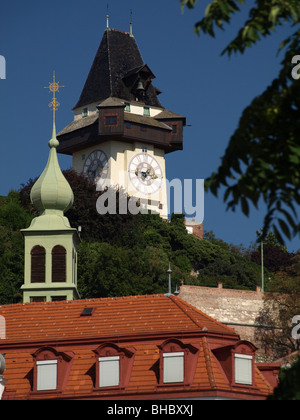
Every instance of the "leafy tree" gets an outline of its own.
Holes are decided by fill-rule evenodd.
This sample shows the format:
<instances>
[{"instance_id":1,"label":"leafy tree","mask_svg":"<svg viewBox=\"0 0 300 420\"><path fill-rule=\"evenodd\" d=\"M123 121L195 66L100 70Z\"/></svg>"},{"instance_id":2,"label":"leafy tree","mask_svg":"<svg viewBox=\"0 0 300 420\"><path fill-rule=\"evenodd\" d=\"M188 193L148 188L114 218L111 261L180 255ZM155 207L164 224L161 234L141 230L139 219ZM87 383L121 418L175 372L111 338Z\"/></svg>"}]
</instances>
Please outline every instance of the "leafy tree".
<instances>
[{"instance_id":1,"label":"leafy tree","mask_svg":"<svg viewBox=\"0 0 300 420\"><path fill-rule=\"evenodd\" d=\"M294 316L300 314L300 254L298 253L291 259L291 265L276 273L274 277L269 283L268 287L272 292L265 293L264 300L264 304L259 317L261 324L265 327L257 331L257 337L270 352L274 358L278 358L292 352L300 350L300 340L294 339L292 335L293 324L292 323Z\"/></svg>"},{"instance_id":2,"label":"leafy tree","mask_svg":"<svg viewBox=\"0 0 300 420\"><path fill-rule=\"evenodd\" d=\"M278 243L274 234L270 232L263 244L264 267L271 272L274 273L287 269L291 266L294 255L293 253L288 252L287 248ZM255 262L257 265L261 265L261 245L251 253L251 261Z\"/></svg>"},{"instance_id":3,"label":"leafy tree","mask_svg":"<svg viewBox=\"0 0 300 420\"><path fill-rule=\"evenodd\" d=\"M272 401L277 400L277 401L290 400L288 401L295 400L300 400L300 358L298 361L293 364L290 368L283 368L279 376L279 385L275 389L273 395L268 397L268 400Z\"/></svg>"},{"instance_id":4,"label":"leafy tree","mask_svg":"<svg viewBox=\"0 0 300 420\"><path fill-rule=\"evenodd\" d=\"M72 207L66 214L70 222L71 226L75 227L82 226L82 239L89 241L108 241L116 244L122 242L126 228L131 229L134 225L134 217L130 214L112 214L100 215L96 209L96 202L101 193L97 192L94 184L90 182L87 178L73 170L67 170L62 172L72 188L74 195L74 203ZM20 199L23 207L36 216L36 212L32 206L30 200L30 192L36 180L31 179L24 185L23 183L20 193ZM119 205L119 199L123 198L128 201L128 198L122 190L116 191L117 209ZM126 235L126 239L130 240L130 235Z\"/></svg>"},{"instance_id":5,"label":"leafy tree","mask_svg":"<svg viewBox=\"0 0 300 420\"><path fill-rule=\"evenodd\" d=\"M252 103L244 110L237 129L233 134L218 169L206 180L205 187L217 196L223 186L225 188L224 199L229 209L235 210L239 205L245 215L249 214L250 202L257 207L259 200L263 199L267 206L264 224L264 236L272 228L281 244L285 238L289 238L300 233L300 225L297 218L297 208L300 203L300 127L299 123L300 93L299 75L294 73L292 78L291 73L292 69L291 64L296 52L300 51L300 4L298 0L256 0L255 5L249 10L248 19L238 31L236 37L227 45L222 54L243 53L263 38L271 35L276 27L288 24L294 32L279 45L279 50L286 49L279 74L261 95L254 99ZM245 0L212 0L208 5L203 16L195 25L195 30L198 35L207 34L214 37L216 28L224 30L225 24L230 24L234 14L240 12L240 6L245 4ZM198 0L181 0L182 7L194 8Z\"/></svg>"},{"instance_id":6,"label":"leafy tree","mask_svg":"<svg viewBox=\"0 0 300 420\"><path fill-rule=\"evenodd\" d=\"M28 226L32 217L20 204L19 195L17 191L11 191L7 197L2 197L0 201L0 304L6 304L19 302L22 298L20 288L23 283L24 269L24 241L20 229Z\"/></svg>"},{"instance_id":7,"label":"leafy tree","mask_svg":"<svg viewBox=\"0 0 300 420\"><path fill-rule=\"evenodd\" d=\"M68 211L67 215L73 227L82 226L81 244L78 250L78 287L82 298L144 294L164 293L168 292L168 278L167 271L170 261L172 270L172 291L183 283L204 285L221 281L228 287L241 287L254 289L259 280L259 267L250 261L244 250L238 249L208 233L202 241L187 232L184 222L184 215L174 214L169 222L164 221L157 215L146 214L130 215L99 215L96 210L96 204L99 194L86 178L72 171L65 171L64 175L68 180L74 193L75 199L73 207ZM24 244L20 229L29 226L30 222L37 214L30 201L30 192L35 180L30 180L17 192L11 192L8 197L0 197L0 303L10 303L22 300L20 289L23 282ZM117 200L125 198L122 191L116 191Z\"/></svg>"}]
</instances>

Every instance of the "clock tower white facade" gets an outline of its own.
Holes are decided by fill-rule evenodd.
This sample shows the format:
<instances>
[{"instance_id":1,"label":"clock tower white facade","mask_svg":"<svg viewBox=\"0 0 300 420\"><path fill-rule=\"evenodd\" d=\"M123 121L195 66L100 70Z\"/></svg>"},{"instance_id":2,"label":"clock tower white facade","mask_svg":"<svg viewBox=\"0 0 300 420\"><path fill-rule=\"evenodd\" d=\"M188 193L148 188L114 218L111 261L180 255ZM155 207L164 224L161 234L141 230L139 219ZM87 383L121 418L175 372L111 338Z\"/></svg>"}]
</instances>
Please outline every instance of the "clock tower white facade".
<instances>
[{"instance_id":1,"label":"clock tower white facade","mask_svg":"<svg viewBox=\"0 0 300 420\"><path fill-rule=\"evenodd\" d=\"M57 152L73 155L73 169L83 174L96 184L98 190L111 186L123 188L129 196L137 198L143 210L159 213L162 218L168 218L168 211L165 157L167 153L182 149L183 126L185 125L185 118L170 111L165 110L158 100L158 96L161 92L153 86L152 81L155 77L149 67L143 62L134 38L131 34L111 29L106 29L79 100L74 109L74 121L58 134L60 145Z\"/></svg>"}]
</instances>

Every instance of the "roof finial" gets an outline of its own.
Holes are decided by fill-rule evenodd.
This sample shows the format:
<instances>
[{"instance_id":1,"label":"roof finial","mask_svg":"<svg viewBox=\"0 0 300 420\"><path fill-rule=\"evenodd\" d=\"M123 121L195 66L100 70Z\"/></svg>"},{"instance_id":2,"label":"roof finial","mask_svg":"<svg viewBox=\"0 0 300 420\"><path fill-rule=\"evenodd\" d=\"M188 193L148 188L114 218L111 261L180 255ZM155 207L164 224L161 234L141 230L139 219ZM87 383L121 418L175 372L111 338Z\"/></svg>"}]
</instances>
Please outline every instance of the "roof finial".
<instances>
[{"instance_id":1,"label":"roof finial","mask_svg":"<svg viewBox=\"0 0 300 420\"><path fill-rule=\"evenodd\" d=\"M55 70L53 73L53 81L51 84L49 81L49 86L43 88L49 89L49 91L53 93L53 97L51 102L49 103L49 107L52 109L53 113L53 133L51 141L56 139L55 119L55 114L60 104L57 100L55 93L60 91L59 90L59 89L65 87L59 85L59 82L56 82L55 77ZM51 147L56 145L56 142L52 141L52 145L49 144L50 146Z\"/></svg>"},{"instance_id":2,"label":"roof finial","mask_svg":"<svg viewBox=\"0 0 300 420\"><path fill-rule=\"evenodd\" d=\"M106 28L109 29L109 4L107 4L107 11L106 20L107 18Z\"/></svg>"},{"instance_id":3,"label":"roof finial","mask_svg":"<svg viewBox=\"0 0 300 420\"><path fill-rule=\"evenodd\" d=\"M133 29L132 14L132 8L130 11L130 37L133 37Z\"/></svg>"}]
</instances>

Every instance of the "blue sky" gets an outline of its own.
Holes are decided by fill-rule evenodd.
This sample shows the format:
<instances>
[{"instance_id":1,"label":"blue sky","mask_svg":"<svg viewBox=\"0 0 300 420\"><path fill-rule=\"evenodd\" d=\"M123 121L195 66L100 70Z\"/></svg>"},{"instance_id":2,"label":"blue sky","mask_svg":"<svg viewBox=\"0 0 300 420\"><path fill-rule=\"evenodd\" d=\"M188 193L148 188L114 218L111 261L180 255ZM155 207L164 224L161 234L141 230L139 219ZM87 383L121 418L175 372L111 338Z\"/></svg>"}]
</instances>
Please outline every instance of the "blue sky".
<instances>
[{"instance_id":1,"label":"blue sky","mask_svg":"<svg viewBox=\"0 0 300 420\"><path fill-rule=\"evenodd\" d=\"M200 17L208 1L199 1L195 10L186 10L182 15L179 0L109 0L110 28L129 31L130 8L133 12L133 32L143 58L156 76L154 84L163 92L159 99L164 107L185 116L188 124L184 133L184 150L168 155L166 161L168 179L200 179L208 177L218 166L230 138L238 124L242 111L254 98L262 92L278 73L281 57L276 56L278 45L288 30L282 29L241 56L221 56L221 51L235 35L239 26L246 17L245 13L236 17L226 32L218 31L215 39L205 36L198 38L193 31L194 24ZM77 102L106 26L107 0L66 0L62 1L12 0L1 5L0 28L0 54L6 58L6 80L0 80L0 104L1 114L0 195L5 195L12 189L19 189L21 184L41 174L48 158L48 143L52 129L52 116L48 104L51 100L50 92L42 87L48 86L55 69L58 82L65 86L57 96L61 104L57 117L57 131L62 129L73 120L72 108ZM217 237L234 244L247 246L256 239L256 231L261 227L264 214L264 205L258 210L252 209L248 219L238 208L235 213L227 212L221 196L217 198L205 193L205 207L204 230L213 231ZM63 169L71 168L71 158L60 155L60 164ZM291 251L300 248L298 239L286 244Z\"/></svg>"}]
</instances>

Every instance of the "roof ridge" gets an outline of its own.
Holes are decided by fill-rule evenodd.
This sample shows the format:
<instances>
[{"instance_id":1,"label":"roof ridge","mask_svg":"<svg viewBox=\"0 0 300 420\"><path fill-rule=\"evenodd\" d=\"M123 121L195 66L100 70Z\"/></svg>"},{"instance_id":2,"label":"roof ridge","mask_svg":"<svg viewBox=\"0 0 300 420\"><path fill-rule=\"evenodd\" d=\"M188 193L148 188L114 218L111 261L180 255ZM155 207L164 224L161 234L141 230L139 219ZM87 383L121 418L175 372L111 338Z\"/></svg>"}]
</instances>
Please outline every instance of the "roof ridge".
<instances>
[{"instance_id":1,"label":"roof ridge","mask_svg":"<svg viewBox=\"0 0 300 420\"><path fill-rule=\"evenodd\" d=\"M146 295L133 295L123 296L107 297L91 298L63 301L39 302L34 302L20 303L0 305L0 309L10 307L25 307L38 306L63 305L61 304L68 305L72 305L92 302L115 301L127 300L132 299L136 299L164 297L164 294L156 294L150 295L144 294Z\"/></svg>"},{"instance_id":2,"label":"roof ridge","mask_svg":"<svg viewBox=\"0 0 300 420\"><path fill-rule=\"evenodd\" d=\"M107 48L108 62L109 76L110 92L112 96L112 82L111 65L110 48L110 44L109 37L108 35L109 31L106 31L107 37Z\"/></svg>"},{"instance_id":3,"label":"roof ridge","mask_svg":"<svg viewBox=\"0 0 300 420\"><path fill-rule=\"evenodd\" d=\"M270 392L271 390L272 392L272 388L273 389L271 385L266 378L262 373L257 365L255 363L255 371L263 382Z\"/></svg>"},{"instance_id":4,"label":"roof ridge","mask_svg":"<svg viewBox=\"0 0 300 420\"><path fill-rule=\"evenodd\" d=\"M210 385L213 389L217 389L217 383L215 377L214 370L211 357L211 352L208 345L206 336L205 336L201 338L205 359L205 363Z\"/></svg>"},{"instance_id":5,"label":"roof ridge","mask_svg":"<svg viewBox=\"0 0 300 420\"><path fill-rule=\"evenodd\" d=\"M171 295L170 297L173 302L183 311L184 311L185 315L187 315L198 328L201 327L197 321L190 315L192 314L187 313L186 310L184 310L183 300L181 298L177 298L177 297Z\"/></svg>"},{"instance_id":6,"label":"roof ridge","mask_svg":"<svg viewBox=\"0 0 300 420\"><path fill-rule=\"evenodd\" d=\"M212 317L203 312L197 308L191 305L187 302L179 297L175 297L175 295L172 300L180 300L181 304L185 307L186 307L192 312L196 312L200 315L204 317L218 325L228 330L236 335L238 334L233 330L233 329L222 323L218 321ZM195 323L199 326L198 322L191 314L187 314L194 323Z\"/></svg>"}]
</instances>

